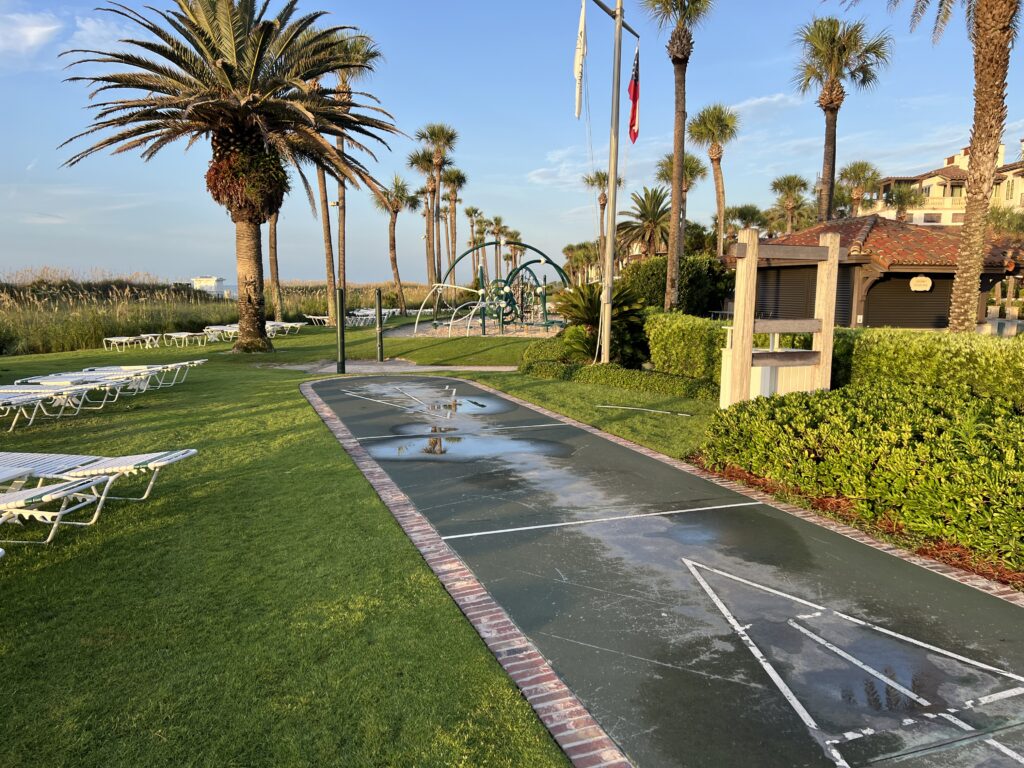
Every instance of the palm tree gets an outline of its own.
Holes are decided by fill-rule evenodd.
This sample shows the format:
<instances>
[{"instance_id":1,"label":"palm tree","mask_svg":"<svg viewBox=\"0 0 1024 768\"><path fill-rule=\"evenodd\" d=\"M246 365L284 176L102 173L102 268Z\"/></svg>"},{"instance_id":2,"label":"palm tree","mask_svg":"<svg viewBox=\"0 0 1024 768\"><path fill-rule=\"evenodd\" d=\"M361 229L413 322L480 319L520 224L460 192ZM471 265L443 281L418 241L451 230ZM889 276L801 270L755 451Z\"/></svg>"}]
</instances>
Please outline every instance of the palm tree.
<instances>
[{"instance_id":1,"label":"palm tree","mask_svg":"<svg viewBox=\"0 0 1024 768\"><path fill-rule=\"evenodd\" d=\"M684 153L683 174L683 193L688 193L697 182L706 179L708 172L707 167L699 157L688 153ZM671 187L674 162L674 156L670 152L657 162L656 181L667 187Z\"/></svg>"},{"instance_id":2,"label":"palm tree","mask_svg":"<svg viewBox=\"0 0 1024 768\"><path fill-rule=\"evenodd\" d=\"M776 202L785 212L785 221L786 235L794 231L795 212L804 199L803 194L808 191L809 187L807 180L796 174L788 174L775 178L771 184L771 190L778 197Z\"/></svg>"},{"instance_id":3,"label":"palm tree","mask_svg":"<svg viewBox=\"0 0 1024 768\"><path fill-rule=\"evenodd\" d=\"M433 173L433 154L427 149L422 149L411 152L407 159L408 167L423 174L426 178L426 186L420 190L420 194L423 199L424 207L427 271L427 283L432 286L437 283L439 276L436 271L436 262L434 252L434 221L432 215L435 185L435 181Z\"/></svg>"},{"instance_id":4,"label":"palm tree","mask_svg":"<svg viewBox=\"0 0 1024 768\"><path fill-rule=\"evenodd\" d=\"M718 216L717 245L717 255L721 258L724 254L724 232L725 192L721 163L724 145L736 138L739 126L739 117L737 112L722 104L712 104L701 110L689 123L688 132L690 138L696 145L708 148L708 154L712 167L716 191L716 204Z\"/></svg>"},{"instance_id":5,"label":"palm tree","mask_svg":"<svg viewBox=\"0 0 1024 768\"><path fill-rule=\"evenodd\" d=\"M494 238L494 279L500 279L502 275L500 262L501 258L501 240L506 230L502 217L498 216L493 216L489 222L488 231Z\"/></svg>"},{"instance_id":6,"label":"palm tree","mask_svg":"<svg viewBox=\"0 0 1024 768\"><path fill-rule=\"evenodd\" d=\"M268 219L268 255L271 283L271 289L274 305L275 320L279 322L283 321L282 295L279 277L278 262L277 233L278 213L274 212Z\"/></svg>"},{"instance_id":7,"label":"palm tree","mask_svg":"<svg viewBox=\"0 0 1024 768\"><path fill-rule=\"evenodd\" d=\"M879 170L871 163L867 161L855 161L848 164L841 169L838 176L840 184L847 188L852 205L852 215L856 217L860 216L864 195L874 195L878 190L881 178Z\"/></svg>"},{"instance_id":8,"label":"palm tree","mask_svg":"<svg viewBox=\"0 0 1024 768\"><path fill-rule=\"evenodd\" d=\"M892 186L885 196L885 204L889 207L896 209L896 221L906 222L908 209L921 206L925 200L923 192L919 186L909 183L897 183Z\"/></svg>"},{"instance_id":9,"label":"palm tree","mask_svg":"<svg viewBox=\"0 0 1024 768\"><path fill-rule=\"evenodd\" d=\"M474 206L467 206L462 210L466 217L470 227L470 237L468 242L470 249L476 245L476 227L477 221L482 215L482 211ZM472 268L474 281L477 278L479 262L478 253L474 252L472 255Z\"/></svg>"},{"instance_id":10,"label":"palm tree","mask_svg":"<svg viewBox=\"0 0 1024 768\"><path fill-rule=\"evenodd\" d=\"M599 249L603 255L606 239L606 223L605 219L608 200L609 177L607 171L597 170L582 177L582 181L586 187L598 190L599 220ZM623 188L625 178L619 177L617 181L617 188Z\"/></svg>"},{"instance_id":11,"label":"palm tree","mask_svg":"<svg viewBox=\"0 0 1024 768\"><path fill-rule=\"evenodd\" d=\"M1010 50L1015 40L1019 22L1020 0L964 0L974 57L974 111L972 124L964 222L962 226L950 310L950 331L973 332L977 322L977 300L981 273L987 251L987 219L1000 144L1007 114L1005 99ZM915 28L934 4L936 10L932 39L940 39L956 5L953 0L912 0L911 29ZM901 0L889 0L890 8L899 5Z\"/></svg>"},{"instance_id":12,"label":"palm tree","mask_svg":"<svg viewBox=\"0 0 1024 768\"><path fill-rule=\"evenodd\" d=\"M642 193L633 193L631 197L633 206L630 210L619 212L629 220L618 223L616 232L622 247L629 249L639 246L643 258L649 258L655 255L660 248L667 246L670 229L671 206L669 200L669 192L666 188L658 186L653 188L644 187Z\"/></svg>"},{"instance_id":13,"label":"palm tree","mask_svg":"<svg viewBox=\"0 0 1024 768\"><path fill-rule=\"evenodd\" d=\"M427 150L431 152L433 174L432 211L433 215L435 272L439 281L441 275L440 216L441 178L443 169L450 164L449 153L453 150L458 138L458 132L452 127L442 123L429 123L415 133L415 139L425 144Z\"/></svg>"},{"instance_id":14,"label":"palm tree","mask_svg":"<svg viewBox=\"0 0 1024 768\"><path fill-rule=\"evenodd\" d=\"M831 219L835 179L836 137L837 116L846 96L844 82L858 89L868 89L877 83L879 73L890 61L894 40L886 31L870 38L864 21L846 22L834 17L813 18L796 32L796 41L802 45L802 55L797 65L794 82L801 94L807 94L814 86L819 89L818 104L825 114L825 139L819 203L819 222Z\"/></svg>"},{"instance_id":15,"label":"palm tree","mask_svg":"<svg viewBox=\"0 0 1024 768\"><path fill-rule=\"evenodd\" d=\"M128 48L112 52L79 49L64 52L81 56L72 65L123 64L127 71L69 78L95 86L91 96L117 88L132 91L131 97L98 103L91 127L64 143L97 133L109 134L65 162L69 167L109 147L116 152L138 150L146 161L174 141L210 139L213 155L206 174L207 188L214 200L227 209L235 225L240 333L234 349L260 352L273 348L266 335L260 226L279 210L289 186L285 165L294 166L309 193L302 164L326 168L333 177L374 184L371 175L357 159L343 158L321 136L353 135L383 143L382 135L397 131L380 110L351 102L347 111L339 107L334 89L312 89L306 84L326 74L350 68L336 42L346 31L342 27L316 28L322 12L293 18L296 4L288 1L273 19L266 16L267 4L226 0L175 0L175 10L156 12L157 22L123 5L108 5L101 9L144 31L145 41L123 43Z\"/></svg>"},{"instance_id":16,"label":"palm tree","mask_svg":"<svg viewBox=\"0 0 1024 768\"><path fill-rule=\"evenodd\" d=\"M374 201L377 208L389 214L389 251L391 267L397 295L400 312L405 315L407 311L403 288L400 277L397 257L396 234L396 228L398 216L404 210L415 211L419 206L420 200L416 193L410 191L408 184L396 173L391 185L380 189L379 195L375 196Z\"/></svg>"},{"instance_id":17,"label":"palm tree","mask_svg":"<svg viewBox=\"0 0 1024 768\"><path fill-rule=\"evenodd\" d=\"M511 243L509 247L509 255L508 260L513 269L518 266L519 260L524 250L518 243L521 243L522 234L519 230L507 229L505 233L506 239Z\"/></svg>"},{"instance_id":18,"label":"palm tree","mask_svg":"<svg viewBox=\"0 0 1024 768\"><path fill-rule=\"evenodd\" d=\"M686 191L684 187L684 164L686 129L686 77L689 60L693 50L693 30L709 14L714 0L642 0L644 6L661 29L672 28L666 50L674 72L674 106L673 157L680 160L673 165L673 176L670 187L672 220L670 226L665 303L665 310L676 307L679 301L678 282L679 266L685 245Z\"/></svg>"},{"instance_id":19,"label":"palm tree","mask_svg":"<svg viewBox=\"0 0 1024 768\"><path fill-rule=\"evenodd\" d=\"M775 236L788 228L791 221L794 232L808 228L814 224L817 214L817 206L808 198L801 195L793 200L789 206L784 206L780 198L772 207L764 211L764 222L771 236Z\"/></svg>"},{"instance_id":20,"label":"palm tree","mask_svg":"<svg viewBox=\"0 0 1024 768\"><path fill-rule=\"evenodd\" d=\"M370 75L383 57L373 40L364 34L354 34L345 37L342 42L345 52L345 56L352 66L346 69L336 72L338 83L339 99L346 109L352 98L352 83ZM346 182L339 178L337 186L337 246L338 282L344 289L347 285L346 264ZM345 140L342 135L335 138L335 146L340 156L345 157Z\"/></svg>"},{"instance_id":21,"label":"palm tree","mask_svg":"<svg viewBox=\"0 0 1024 768\"><path fill-rule=\"evenodd\" d=\"M467 175L457 168L447 168L442 175L442 182L448 196L448 204L449 254L449 269L457 256L457 206L460 201L458 195L468 182ZM455 285L455 274L453 270L451 277L452 285Z\"/></svg>"},{"instance_id":22,"label":"palm tree","mask_svg":"<svg viewBox=\"0 0 1024 768\"><path fill-rule=\"evenodd\" d=\"M755 204L743 204L736 206L730 206L725 209L725 228L727 235L727 240L735 240L739 230L749 228L763 228L767 226L767 218L764 212ZM717 229L717 216L714 223Z\"/></svg>"}]
</instances>

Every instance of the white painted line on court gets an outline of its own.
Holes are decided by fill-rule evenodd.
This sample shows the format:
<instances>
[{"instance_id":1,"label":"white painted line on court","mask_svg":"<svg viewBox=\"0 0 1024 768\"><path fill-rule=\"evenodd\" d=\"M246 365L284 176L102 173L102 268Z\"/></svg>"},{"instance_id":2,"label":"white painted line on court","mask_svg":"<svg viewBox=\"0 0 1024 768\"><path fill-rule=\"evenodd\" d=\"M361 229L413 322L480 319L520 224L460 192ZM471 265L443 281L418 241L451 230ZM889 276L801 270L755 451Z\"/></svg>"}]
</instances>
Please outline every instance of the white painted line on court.
<instances>
[{"instance_id":1,"label":"white painted line on court","mask_svg":"<svg viewBox=\"0 0 1024 768\"><path fill-rule=\"evenodd\" d=\"M418 398L406 392L400 388L396 386L395 389L402 394L418 403L422 405L427 406L427 404Z\"/></svg>"},{"instance_id":2,"label":"white painted line on court","mask_svg":"<svg viewBox=\"0 0 1024 768\"><path fill-rule=\"evenodd\" d=\"M692 416L692 414L655 409L644 408L612 405L596 405L595 408L606 409L626 410L637 411L668 415L674 415L688 417Z\"/></svg>"},{"instance_id":3,"label":"white painted line on court","mask_svg":"<svg viewBox=\"0 0 1024 768\"><path fill-rule=\"evenodd\" d=\"M820 732L819 726L765 656L703 577L697 572L698 563L683 558L682 560L695 579L708 595L726 620L762 667L790 705L807 727L813 731ZM838 768L849 768L849 765L833 745L825 744L825 750Z\"/></svg>"},{"instance_id":4,"label":"white painted line on court","mask_svg":"<svg viewBox=\"0 0 1024 768\"><path fill-rule=\"evenodd\" d=\"M608 522L674 515L690 512L708 511L755 506L760 506L762 502L747 502L740 503L648 513L616 516L603 518L536 525L442 536L442 540L450 540L494 535L564 527L588 525Z\"/></svg>"},{"instance_id":5,"label":"white painted line on court","mask_svg":"<svg viewBox=\"0 0 1024 768\"><path fill-rule=\"evenodd\" d=\"M984 743L994 748L1006 756L1018 763L1024 765L1024 757L1020 754L1001 743L993 739L984 739ZM939 713L939 717L943 718L965 731L972 732L976 731L977 729L964 721L951 715L944 713Z\"/></svg>"},{"instance_id":6,"label":"white painted line on court","mask_svg":"<svg viewBox=\"0 0 1024 768\"><path fill-rule=\"evenodd\" d=\"M387 405L407 411L411 411L412 409L408 407L390 402L367 397L345 390L340 390L343 394L360 399Z\"/></svg>"},{"instance_id":7,"label":"white painted line on court","mask_svg":"<svg viewBox=\"0 0 1024 768\"><path fill-rule=\"evenodd\" d=\"M791 619L787 623L811 639L835 654L858 667L895 690L924 706L931 706L930 702L908 689L889 677L849 654L820 636Z\"/></svg>"},{"instance_id":8,"label":"white painted line on court","mask_svg":"<svg viewBox=\"0 0 1024 768\"><path fill-rule=\"evenodd\" d=\"M691 562L696 566L759 590L805 605L818 611L824 611L829 609L822 606L803 599L748 580L743 578L695 561L685 561Z\"/></svg>"},{"instance_id":9,"label":"white painted line on court","mask_svg":"<svg viewBox=\"0 0 1024 768\"><path fill-rule=\"evenodd\" d=\"M983 705L1010 698L1024 694L1024 687L1018 687L981 697L972 703L976 706Z\"/></svg>"},{"instance_id":10,"label":"white painted line on court","mask_svg":"<svg viewBox=\"0 0 1024 768\"><path fill-rule=\"evenodd\" d=\"M852 623L863 626L932 651L972 666L1016 680L1024 682L1024 677L949 651L871 623L845 614L838 611L832 611L835 615Z\"/></svg>"}]
</instances>

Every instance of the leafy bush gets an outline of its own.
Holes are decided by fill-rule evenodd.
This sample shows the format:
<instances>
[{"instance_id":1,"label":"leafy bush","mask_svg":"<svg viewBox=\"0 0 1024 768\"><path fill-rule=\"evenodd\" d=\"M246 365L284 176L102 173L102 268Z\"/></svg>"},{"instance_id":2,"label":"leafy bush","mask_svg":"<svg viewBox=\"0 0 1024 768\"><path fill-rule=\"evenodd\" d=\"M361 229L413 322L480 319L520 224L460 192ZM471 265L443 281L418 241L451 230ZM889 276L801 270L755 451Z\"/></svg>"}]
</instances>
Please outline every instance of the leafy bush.
<instances>
[{"instance_id":1,"label":"leafy bush","mask_svg":"<svg viewBox=\"0 0 1024 768\"><path fill-rule=\"evenodd\" d=\"M707 252L701 252L685 256L680 263L679 288L679 311L692 315L705 316L723 307L725 300L733 293L735 276L715 255Z\"/></svg>"},{"instance_id":2,"label":"leafy bush","mask_svg":"<svg viewBox=\"0 0 1024 768\"><path fill-rule=\"evenodd\" d=\"M663 256L656 256L647 259L631 262L622 271L620 281L632 290L638 297L642 298L648 307L659 307L663 306L666 287L667 258Z\"/></svg>"},{"instance_id":3,"label":"leafy bush","mask_svg":"<svg viewBox=\"0 0 1024 768\"><path fill-rule=\"evenodd\" d=\"M735 406L714 416L702 451L706 463L715 470L733 466L817 497L841 496L851 501L855 512L870 521L888 520L907 531L965 546L984 557L1001 560L1012 568L1024 568L1024 470L1024 414L1005 400L973 397L967 385L934 387L879 378L829 392L803 393L756 399Z\"/></svg>"},{"instance_id":4,"label":"leafy bush","mask_svg":"<svg viewBox=\"0 0 1024 768\"><path fill-rule=\"evenodd\" d=\"M616 364L584 365L553 360L537 360L519 366L522 373L540 378L598 385L667 395L676 397L714 401L719 397L717 388L695 380L654 371L624 368Z\"/></svg>"},{"instance_id":5,"label":"leafy bush","mask_svg":"<svg viewBox=\"0 0 1024 768\"><path fill-rule=\"evenodd\" d=\"M940 333L887 329L871 329L863 332L856 340L852 364L852 382L865 384L881 381L892 381L906 385L921 384L941 389L967 390L979 397L1008 400L1018 407L1024 407L1024 346L1001 338L969 334Z\"/></svg>"},{"instance_id":6,"label":"leafy bush","mask_svg":"<svg viewBox=\"0 0 1024 768\"><path fill-rule=\"evenodd\" d=\"M647 360L649 353L644 327L645 314L643 301L626 285L620 281L614 285L612 300L612 335L611 356L614 361L628 367L638 367ZM570 326L581 326L589 339L578 337L579 345L569 336L573 347L582 354L585 350L579 348L585 341L587 348L594 350L599 323L602 287L598 284L588 284L569 288L560 294L556 302L556 310Z\"/></svg>"},{"instance_id":7,"label":"leafy bush","mask_svg":"<svg viewBox=\"0 0 1024 768\"><path fill-rule=\"evenodd\" d=\"M560 337L554 337L533 342L526 347L523 353L520 368L531 363L539 361L557 361L562 362L566 360L568 353L564 339Z\"/></svg>"}]
</instances>

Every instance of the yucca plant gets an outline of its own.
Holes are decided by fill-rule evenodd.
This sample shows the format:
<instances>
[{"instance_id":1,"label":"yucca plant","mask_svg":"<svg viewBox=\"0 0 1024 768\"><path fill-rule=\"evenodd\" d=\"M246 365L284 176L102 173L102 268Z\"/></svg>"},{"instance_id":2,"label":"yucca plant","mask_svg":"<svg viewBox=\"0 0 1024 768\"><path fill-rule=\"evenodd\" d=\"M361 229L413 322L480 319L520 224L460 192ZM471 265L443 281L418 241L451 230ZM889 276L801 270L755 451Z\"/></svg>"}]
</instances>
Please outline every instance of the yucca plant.
<instances>
[{"instance_id":1,"label":"yucca plant","mask_svg":"<svg viewBox=\"0 0 1024 768\"><path fill-rule=\"evenodd\" d=\"M382 109L355 103L320 81L327 75L355 67L343 44L351 27L317 27L323 11L296 16L297 0L287 0L275 17L267 15L269 0L257 5L256 0L175 0L173 11L150 10L151 19L121 3L113 3L100 9L142 30L146 38L122 40L129 50L110 52L78 48L64 53L79 56L71 65L108 64L125 66L126 71L68 78L95 86L89 98L113 90L134 92L124 98L95 102L92 126L64 143L99 133L105 136L65 162L69 167L106 148L118 153L137 150L146 161L177 140L187 139L189 145L209 139L213 153L206 175L207 188L214 200L226 208L235 225L240 335L234 348L240 351L263 351L273 349L266 335L260 228L279 209L290 186L286 167L296 168L313 205L313 197L301 166L321 167L337 179L377 186L366 167L348 153L343 157L324 136L345 137L350 145L373 156L359 140L384 143L383 136L397 130Z\"/></svg>"}]
</instances>

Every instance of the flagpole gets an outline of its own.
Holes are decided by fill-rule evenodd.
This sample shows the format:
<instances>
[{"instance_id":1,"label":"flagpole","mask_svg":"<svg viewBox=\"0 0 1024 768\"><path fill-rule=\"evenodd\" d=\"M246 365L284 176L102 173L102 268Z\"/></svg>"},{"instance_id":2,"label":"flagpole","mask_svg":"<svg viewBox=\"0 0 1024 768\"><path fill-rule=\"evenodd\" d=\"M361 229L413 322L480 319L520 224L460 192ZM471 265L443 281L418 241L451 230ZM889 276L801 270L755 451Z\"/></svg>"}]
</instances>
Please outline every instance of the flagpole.
<instances>
[{"instance_id":1,"label":"flagpole","mask_svg":"<svg viewBox=\"0 0 1024 768\"><path fill-rule=\"evenodd\" d=\"M615 31L613 65L611 123L608 174L608 197L605 252L604 256L603 285L601 308L601 325L599 338L601 347L601 362L607 364L611 359L613 271L614 267L616 236L615 230L618 180L618 155L620 96L622 34L623 26L623 0L617 0L615 15Z\"/></svg>"}]
</instances>

